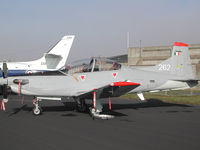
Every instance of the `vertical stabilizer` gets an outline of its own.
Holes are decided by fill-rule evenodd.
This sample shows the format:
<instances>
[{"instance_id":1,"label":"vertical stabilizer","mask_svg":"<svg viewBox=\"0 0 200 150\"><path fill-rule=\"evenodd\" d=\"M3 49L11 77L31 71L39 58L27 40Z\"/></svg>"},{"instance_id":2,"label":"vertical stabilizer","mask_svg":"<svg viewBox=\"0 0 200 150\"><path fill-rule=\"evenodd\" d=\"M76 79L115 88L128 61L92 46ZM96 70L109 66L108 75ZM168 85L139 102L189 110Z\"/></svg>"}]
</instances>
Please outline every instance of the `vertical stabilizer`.
<instances>
[{"instance_id":1,"label":"vertical stabilizer","mask_svg":"<svg viewBox=\"0 0 200 150\"><path fill-rule=\"evenodd\" d=\"M67 60L72 44L75 36L73 35L67 35L69 36L65 36L61 39L62 40L58 42L45 56L47 67L47 68L51 68L51 69L55 67L55 69L59 69L64 66L65 66L65 64Z\"/></svg>"},{"instance_id":2,"label":"vertical stabilizer","mask_svg":"<svg viewBox=\"0 0 200 150\"><path fill-rule=\"evenodd\" d=\"M50 69L57 70L65 66L65 64L67 60L72 44L75 37L74 35L67 35L69 36L64 36L53 48L46 53L45 53L43 57L37 60L29 62L32 66L37 66L33 69Z\"/></svg>"},{"instance_id":3,"label":"vertical stabilizer","mask_svg":"<svg viewBox=\"0 0 200 150\"><path fill-rule=\"evenodd\" d=\"M194 77L192 70L192 66L189 53L188 46L187 44L178 42L175 42L173 48L172 52L172 56L168 59L159 64L154 67L154 70L158 72L162 72L170 74L172 74L185 78L193 79Z\"/></svg>"}]
</instances>

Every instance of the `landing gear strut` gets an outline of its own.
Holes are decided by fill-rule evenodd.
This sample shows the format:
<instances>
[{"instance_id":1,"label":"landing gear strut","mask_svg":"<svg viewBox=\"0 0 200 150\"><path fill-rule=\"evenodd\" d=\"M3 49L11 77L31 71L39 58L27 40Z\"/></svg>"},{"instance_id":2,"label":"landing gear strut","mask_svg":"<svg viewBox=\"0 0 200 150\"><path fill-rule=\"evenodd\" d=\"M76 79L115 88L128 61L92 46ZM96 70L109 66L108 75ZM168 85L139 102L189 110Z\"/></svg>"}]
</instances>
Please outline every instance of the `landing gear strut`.
<instances>
[{"instance_id":1,"label":"landing gear strut","mask_svg":"<svg viewBox=\"0 0 200 150\"><path fill-rule=\"evenodd\" d=\"M39 101L40 101L37 97L35 101L35 97L33 100L33 104L36 106L33 108L33 114L36 116L40 115L42 112L42 110L40 106L39 105Z\"/></svg>"},{"instance_id":2,"label":"landing gear strut","mask_svg":"<svg viewBox=\"0 0 200 150\"><path fill-rule=\"evenodd\" d=\"M96 90L94 90L93 95L93 108L88 109L90 110L90 114L93 120L96 118L101 119L108 119L106 120L114 118L114 116L106 114L102 114L102 111L103 107L100 101L100 100L95 99L98 97Z\"/></svg>"},{"instance_id":3,"label":"landing gear strut","mask_svg":"<svg viewBox=\"0 0 200 150\"><path fill-rule=\"evenodd\" d=\"M85 99L81 98L80 99L76 99L77 105L77 110L80 112L86 112L87 106L85 102Z\"/></svg>"}]
</instances>

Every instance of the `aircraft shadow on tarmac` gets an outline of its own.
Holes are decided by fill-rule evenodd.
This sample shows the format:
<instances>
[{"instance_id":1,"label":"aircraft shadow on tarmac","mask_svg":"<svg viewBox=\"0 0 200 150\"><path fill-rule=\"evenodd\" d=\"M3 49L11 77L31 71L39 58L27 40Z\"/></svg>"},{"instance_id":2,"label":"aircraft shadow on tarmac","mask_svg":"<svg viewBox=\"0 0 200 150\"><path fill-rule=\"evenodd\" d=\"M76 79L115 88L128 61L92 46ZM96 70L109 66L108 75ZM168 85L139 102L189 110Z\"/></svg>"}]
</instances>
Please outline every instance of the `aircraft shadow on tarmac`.
<instances>
[{"instance_id":1,"label":"aircraft shadow on tarmac","mask_svg":"<svg viewBox=\"0 0 200 150\"><path fill-rule=\"evenodd\" d=\"M69 113L61 114L61 116L66 117L73 117L77 116L78 109L77 111L76 107L76 103L74 102L69 102L68 105L58 106L42 106L43 113L44 112L68 112L72 111L75 113ZM21 107L17 108L13 108L9 115L10 116L16 115L17 114L21 111L25 111L30 112L32 111L33 107L31 107L25 104ZM105 114L108 114L118 116L118 117L123 116L127 116L127 115L117 112L108 110L108 111L106 110ZM87 114L89 113L89 107L92 107L91 103L90 105L89 103L88 108L85 112L81 112Z\"/></svg>"},{"instance_id":2,"label":"aircraft shadow on tarmac","mask_svg":"<svg viewBox=\"0 0 200 150\"><path fill-rule=\"evenodd\" d=\"M44 106L40 107L42 108L42 111L47 112L57 112L61 111L59 112L69 111L73 111L75 106L75 103L69 103L69 105L67 106L62 105L64 106ZM20 112L21 111L23 111L32 112L33 108L34 107L29 106L26 104L25 103L22 107L14 108L12 109L12 113L9 114L9 116L15 115L16 114Z\"/></svg>"},{"instance_id":3,"label":"aircraft shadow on tarmac","mask_svg":"<svg viewBox=\"0 0 200 150\"><path fill-rule=\"evenodd\" d=\"M136 110L142 108L162 107L191 107L193 106L183 104L179 104L164 102L158 99L148 99L148 100L144 102L139 101L137 102L131 103L125 104L127 103L122 104L118 104L116 103L112 104L112 109L110 112L108 104L103 104L103 112L106 112L104 113L109 114L114 115L119 117L122 116L127 116L127 115L117 112L117 110L126 109L134 109ZM74 102L70 102L66 104L68 105L58 106L42 106L42 110L45 112L64 112L68 111L68 112L72 111L76 111L76 103ZM34 107L29 106L26 104L25 104L21 107L17 108L13 108L11 113L8 115L10 116L14 115L20 112L21 111L26 111L31 112L33 108ZM62 114L62 116L71 117L73 117L77 115L73 113L67 114ZM91 104L88 104L88 108L92 106ZM86 109L88 110L84 113L88 113L90 109Z\"/></svg>"},{"instance_id":4,"label":"aircraft shadow on tarmac","mask_svg":"<svg viewBox=\"0 0 200 150\"><path fill-rule=\"evenodd\" d=\"M112 104L112 108L115 110L116 108L116 110L123 109L136 109L145 108L160 107L176 107L174 106L178 107L176 106L181 107L191 107L190 105L182 104L178 104L174 103L164 102L158 99L147 99L149 100L144 101L146 102L138 101L138 103L130 104Z\"/></svg>"}]
</instances>

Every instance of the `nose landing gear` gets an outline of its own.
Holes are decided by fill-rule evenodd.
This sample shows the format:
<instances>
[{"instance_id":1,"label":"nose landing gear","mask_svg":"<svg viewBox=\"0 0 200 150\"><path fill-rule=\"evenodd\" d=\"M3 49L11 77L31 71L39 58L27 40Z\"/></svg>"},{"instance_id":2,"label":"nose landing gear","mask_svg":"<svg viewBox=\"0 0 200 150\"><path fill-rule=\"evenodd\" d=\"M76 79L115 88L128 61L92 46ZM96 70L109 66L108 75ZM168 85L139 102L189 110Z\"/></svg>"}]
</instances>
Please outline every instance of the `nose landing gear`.
<instances>
[{"instance_id":1,"label":"nose landing gear","mask_svg":"<svg viewBox=\"0 0 200 150\"><path fill-rule=\"evenodd\" d=\"M33 103L35 106L33 109L33 113L36 117L37 116L42 114L42 110L40 106L39 105L40 98L39 100L37 97L35 101L35 96L33 99Z\"/></svg>"}]
</instances>

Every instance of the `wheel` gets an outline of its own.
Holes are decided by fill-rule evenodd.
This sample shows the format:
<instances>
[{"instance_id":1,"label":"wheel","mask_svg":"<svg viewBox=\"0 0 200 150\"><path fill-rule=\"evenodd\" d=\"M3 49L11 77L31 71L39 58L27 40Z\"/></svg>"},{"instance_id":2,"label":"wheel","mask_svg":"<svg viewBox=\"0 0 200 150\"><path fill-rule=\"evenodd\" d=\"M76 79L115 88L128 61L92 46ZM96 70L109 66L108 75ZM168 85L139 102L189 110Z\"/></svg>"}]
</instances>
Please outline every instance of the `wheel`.
<instances>
[{"instance_id":1,"label":"wheel","mask_svg":"<svg viewBox=\"0 0 200 150\"><path fill-rule=\"evenodd\" d=\"M68 106L68 102L63 102L63 104L66 108Z\"/></svg>"},{"instance_id":2,"label":"wheel","mask_svg":"<svg viewBox=\"0 0 200 150\"><path fill-rule=\"evenodd\" d=\"M80 112L86 112L87 107L86 104L81 104L83 105L77 105L77 110Z\"/></svg>"},{"instance_id":3,"label":"wheel","mask_svg":"<svg viewBox=\"0 0 200 150\"><path fill-rule=\"evenodd\" d=\"M87 106L85 102L85 99L81 99L79 104L78 102L77 104L77 110L80 112L86 112L87 108Z\"/></svg>"},{"instance_id":4,"label":"wheel","mask_svg":"<svg viewBox=\"0 0 200 150\"><path fill-rule=\"evenodd\" d=\"M36 116L40 115L42 112L42 110L39 106L37 110L35 106L33 109L33 114Z\"/></svg>"}]
</instances>

